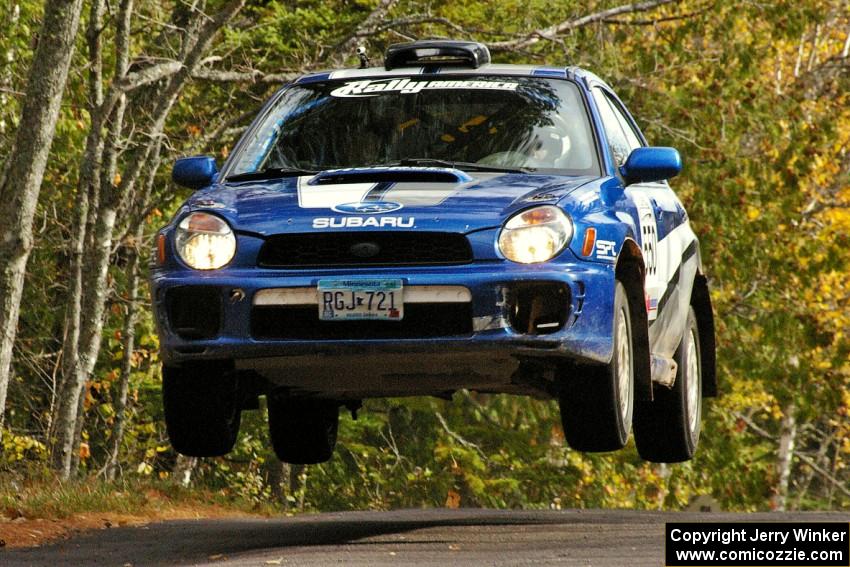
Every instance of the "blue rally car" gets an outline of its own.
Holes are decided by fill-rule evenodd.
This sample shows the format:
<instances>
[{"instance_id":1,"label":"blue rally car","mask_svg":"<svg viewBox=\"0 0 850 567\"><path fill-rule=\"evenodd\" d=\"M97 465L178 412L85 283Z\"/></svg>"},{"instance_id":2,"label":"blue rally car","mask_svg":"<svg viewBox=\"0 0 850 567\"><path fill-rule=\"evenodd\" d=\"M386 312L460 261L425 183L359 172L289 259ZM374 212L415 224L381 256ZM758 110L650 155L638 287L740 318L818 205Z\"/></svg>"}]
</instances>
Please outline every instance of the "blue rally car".
<instances>
[{"instance_id":1,"label":"blue rally car","mask_svg":"<svg viewBox=\"0 0 850 567\"><path fill-rule=\"evenodd\" d=\"M702 397L716 395L713 315L698 244L682 204L666 182L682 169L676 149L649 146L622 102L603 81L583 69L491 64L487 47L474 42L424 41L390 46L382 66L345 70L304 75L273 95L219 170L211 157L178 159L173 171L174 182L197 190L158 235L152 289L163 359L163 400L168 433L176 451L200 457L230 452L238 434L241 410L258 408L258 396L267 396L271 440L282 461L311 464L329 459L335 446L340 407L356 412L364 398L424 395L449 397L458 389L550 397L559 401L566 440L577 451L609 451L623 448L633 430L639 455L650 461L675 462L692 458L700 435Z\"/></svg>"}]
</instances>

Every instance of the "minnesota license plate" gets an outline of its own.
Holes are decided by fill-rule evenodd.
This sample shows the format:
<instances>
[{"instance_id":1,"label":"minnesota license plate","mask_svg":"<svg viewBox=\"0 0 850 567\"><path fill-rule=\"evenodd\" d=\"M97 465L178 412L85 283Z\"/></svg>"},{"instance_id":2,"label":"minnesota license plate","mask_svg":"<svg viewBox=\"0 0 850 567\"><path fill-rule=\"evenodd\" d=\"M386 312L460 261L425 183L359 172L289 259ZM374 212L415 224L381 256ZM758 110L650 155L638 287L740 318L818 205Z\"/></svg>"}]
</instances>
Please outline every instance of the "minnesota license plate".
<instances>
[{"instance_id":1,"label":"minnesota license plate","mask_svg":"<svg viewBox=\"0 0 850 567\"><path fill-rule=\"evenodd\" d=\"M331 279L318 281L318 303L319 319L325 321L376 320L400 321L403 317L402 281L398 279L374 279L370 280L346 279Z\"/></svg>"}]
</instances>

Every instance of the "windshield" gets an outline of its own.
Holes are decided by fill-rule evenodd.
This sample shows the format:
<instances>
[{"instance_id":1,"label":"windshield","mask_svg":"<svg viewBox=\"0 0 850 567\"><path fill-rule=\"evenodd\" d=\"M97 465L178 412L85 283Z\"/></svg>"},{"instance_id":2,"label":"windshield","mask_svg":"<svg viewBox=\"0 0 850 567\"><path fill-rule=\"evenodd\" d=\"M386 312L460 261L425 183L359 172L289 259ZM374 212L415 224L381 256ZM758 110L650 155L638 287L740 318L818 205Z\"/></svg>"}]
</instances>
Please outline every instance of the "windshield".
<instances>
[{"instance_id":1,"label":"windshield","mask_svg":"<svg viewBox=\"0 0 850 567\"><path fill-rule=\"evenodd\" d=\"M240 175L273 170L317 170L397 164L411 160L435 160L456 163L459 169L513 168L574 175L598 174L596 154L586 112L577 87L569 81L507 76L427 79L412 77L321 82L288 88L242 146L228 175Z\"/></svg>"}]
</instances>

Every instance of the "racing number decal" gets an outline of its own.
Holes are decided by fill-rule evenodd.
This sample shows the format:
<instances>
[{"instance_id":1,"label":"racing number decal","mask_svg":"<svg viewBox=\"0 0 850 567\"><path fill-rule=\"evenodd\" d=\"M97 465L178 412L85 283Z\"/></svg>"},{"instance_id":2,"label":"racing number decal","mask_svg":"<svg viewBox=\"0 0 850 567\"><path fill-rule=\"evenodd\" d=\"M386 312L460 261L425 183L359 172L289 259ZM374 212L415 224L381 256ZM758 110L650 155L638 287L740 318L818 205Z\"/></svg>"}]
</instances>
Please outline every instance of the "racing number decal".
<instances>
[{"instance_id":1,"label":"racing number decal","mask_svg":"<svg viewBox=\"0 0 850 567\"><path fill-rule=\"evenodd\" d=\"M641 234L641 245L646 269L647 279L655 279L657 275L658 263L657 253L658 249L657 227L653 208L648 197L644 193L635 191L633 195L633 199L637 207Z\"/></svg>"},{"instance_id":2,"label":"racing number decal","mask_svg":"<svg viewBox=\"0 0 850 567\"><path fill-rule=\"evenodd\" d=\"M641 245L646 271L645 283L647 316L651 322L659 315L657 310L659 301L663 292L663 284L660 280L663 274L659 274L659 248L657 228L654 211L651 201L645 193L638 191L634 191L632 196L637 208L640 230Z\"/></svg>"},{"instance_id":3,"label":"racing number decal","mask_svg":"<svg viewBox=\"0 0 850 567\"><path fill-rule=\"evenodd\" d=\"M649 225L642 225L642 233L643 251L646 262L647 271L649 275L655 276L657 271L657 236L655 224Z\"/></svg>"}]
</instances>

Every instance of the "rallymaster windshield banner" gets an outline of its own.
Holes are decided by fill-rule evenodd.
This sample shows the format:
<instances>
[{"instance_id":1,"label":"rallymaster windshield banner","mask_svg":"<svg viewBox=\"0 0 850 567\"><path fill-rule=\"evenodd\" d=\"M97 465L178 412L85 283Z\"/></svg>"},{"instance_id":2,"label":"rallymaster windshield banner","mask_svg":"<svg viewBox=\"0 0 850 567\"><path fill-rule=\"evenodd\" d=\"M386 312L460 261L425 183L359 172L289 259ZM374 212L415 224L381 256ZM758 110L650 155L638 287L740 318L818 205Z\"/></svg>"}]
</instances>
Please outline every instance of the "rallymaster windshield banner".
<instances>
[{"instance_id":1,"label":"rallymaster windshield banner","mask_svg":"<svg viewBox=\"0 0 850 567\"><path fill-rule=\"evenodd\" d=\"M520 83L508 81L460 80L445 80L423 81L412 80L408 78L400 78L398 79L364 80L348 82L343 86L333 90L330 94L335 97L362 97L375 96L382 93L396 92L403 94L415 94L425 90L453 89L470 90L487 90L516 91Z\"/></svg>"}]
</instances>

